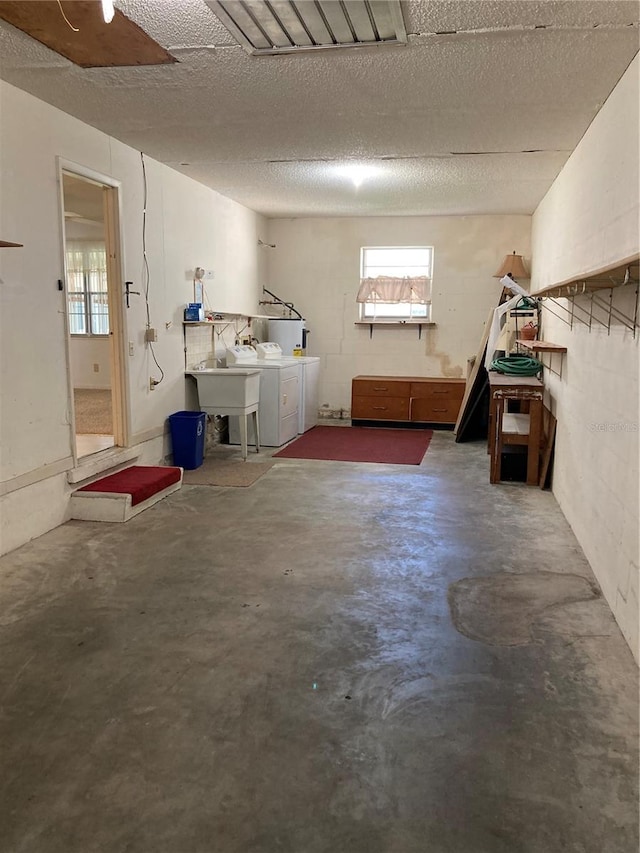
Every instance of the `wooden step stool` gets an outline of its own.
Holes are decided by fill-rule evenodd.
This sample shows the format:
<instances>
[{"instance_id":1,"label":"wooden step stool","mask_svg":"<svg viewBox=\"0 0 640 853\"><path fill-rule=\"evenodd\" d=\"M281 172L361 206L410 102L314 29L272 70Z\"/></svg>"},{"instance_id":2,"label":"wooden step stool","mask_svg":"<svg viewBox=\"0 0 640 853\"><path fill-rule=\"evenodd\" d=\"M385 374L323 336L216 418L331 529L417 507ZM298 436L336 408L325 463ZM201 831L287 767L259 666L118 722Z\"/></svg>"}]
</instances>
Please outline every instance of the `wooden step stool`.
<instances>
[{"instance_id":1,"label":"wooden step stool","mask_svg":"<svg viewBox=\"0 0 640 853\"><path fill-rule=\"evenodd\" d=\"M133 466L99 479L77 490L72 494L70 504L71 518L80 520L114 522L125 522L180 488L182 484L183 469L178 467L154 466Z\"/></svg>"}]
</instances>

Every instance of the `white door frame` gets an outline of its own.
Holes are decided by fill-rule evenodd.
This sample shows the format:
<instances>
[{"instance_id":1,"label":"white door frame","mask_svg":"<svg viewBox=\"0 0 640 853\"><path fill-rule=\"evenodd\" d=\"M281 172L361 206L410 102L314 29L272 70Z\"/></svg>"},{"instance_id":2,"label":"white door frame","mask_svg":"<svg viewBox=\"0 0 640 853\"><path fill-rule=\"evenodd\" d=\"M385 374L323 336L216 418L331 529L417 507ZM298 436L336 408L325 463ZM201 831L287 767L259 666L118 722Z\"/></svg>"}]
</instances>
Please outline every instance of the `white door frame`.
<instances>
[{"instance_id":1,"label":"white door frame","mask_svg":"<svg viewBox=\"0 0 640 853\"><path fill-rule=\"evenodd\" d=\"M75 434L75 418L73 385L71 373L71 352L68 319L67 292L66 243L64 220L64 202L63 171L105 186L105 237L107 260L107 275L112 375L111 379L114 443L116 447L129 447L130 423L128 369L125 350L125 317L123 307L123 260L121 232L121 181L58 156L56 160L61 222L63 265L65 278L64 293L64 309L66 336L67 383L71 430L70 435L71 452L76 466L78 461Z\"/></svg>"}]
</instances>

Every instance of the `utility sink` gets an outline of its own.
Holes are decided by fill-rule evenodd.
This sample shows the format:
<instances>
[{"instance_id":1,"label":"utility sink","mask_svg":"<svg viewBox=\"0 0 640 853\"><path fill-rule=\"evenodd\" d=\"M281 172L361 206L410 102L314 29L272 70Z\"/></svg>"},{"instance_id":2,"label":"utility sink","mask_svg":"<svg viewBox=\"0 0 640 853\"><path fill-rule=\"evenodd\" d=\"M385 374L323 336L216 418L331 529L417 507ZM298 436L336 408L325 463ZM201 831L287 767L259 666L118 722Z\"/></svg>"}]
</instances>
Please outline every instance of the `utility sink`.
<instances>
[{"instance_id":1,"label":"utility sink","mask_svg":"<svg viewBox=\"0 0 640 853\"><path fill-rule=\"evenodd\" d=\"M193 376L196 380L200 410L215 414L242 414L252 407L257 408L259 400L260 376L261 371L257 369L243 368L207 368L185 371L185 375Z\"/></svg>"}]
</instances>

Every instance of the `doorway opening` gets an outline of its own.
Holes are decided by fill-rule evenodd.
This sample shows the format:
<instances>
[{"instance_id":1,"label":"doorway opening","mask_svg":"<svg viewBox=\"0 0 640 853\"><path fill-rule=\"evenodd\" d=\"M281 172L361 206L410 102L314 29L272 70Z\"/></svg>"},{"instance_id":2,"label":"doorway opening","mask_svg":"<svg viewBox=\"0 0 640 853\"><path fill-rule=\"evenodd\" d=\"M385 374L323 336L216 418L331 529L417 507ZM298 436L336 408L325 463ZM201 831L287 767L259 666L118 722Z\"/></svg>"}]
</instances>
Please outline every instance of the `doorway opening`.
<instances>
[{"instance_id":1,"label":"doorway opening","mask_svg":"<svg viewBox=\"0 0 640 853\"><path fill-rule=\"evenodd\" d=\"M74 454L77 460L110 448L124 445L124 388L118 343L122 337L122 317L117 256L117 187L62 169L62 196L64 211L64 240L70 393L73 413Z\"/></svg>"}]
</instances>

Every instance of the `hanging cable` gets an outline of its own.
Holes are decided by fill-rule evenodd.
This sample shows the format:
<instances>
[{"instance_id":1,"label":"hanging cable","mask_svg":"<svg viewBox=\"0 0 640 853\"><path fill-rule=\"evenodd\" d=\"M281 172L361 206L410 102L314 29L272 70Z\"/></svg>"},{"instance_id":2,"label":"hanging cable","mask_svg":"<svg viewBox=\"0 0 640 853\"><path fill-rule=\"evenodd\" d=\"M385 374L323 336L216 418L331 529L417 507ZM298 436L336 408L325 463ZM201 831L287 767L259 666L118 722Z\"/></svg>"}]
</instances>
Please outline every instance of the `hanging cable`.
<instances>
[{"instance_id":1,"label":"hanging cable","mask_svg":"<svg viewBox=\"0 0 640 853\"><path fill-rule=\"evenodd\" d=\"M67 17L62 7L61 0L57 0L59 8L63 18L71 30L76 33L80 31L77 27L73 26Z\"/></svg>"},{"instance_id":2,"label":"hanging cable","mask_svg":"<svg viewBox=\"0 0 640 853\"><path fill-rule=\"evenodd\" d=\"M147 257L146 236L147 205L148 191L146 168L143 152L140 152L143 180L143 207L142 230L143 264L142 278L146 312L146 329L151 328L149 299L150 279L150 271ZM153 360L160 373L160 379L154 382L158 385L163 381L165 374L156 357L152 341L148 341L148 345L150 349Z\"/></svg>"}]
</instances>

